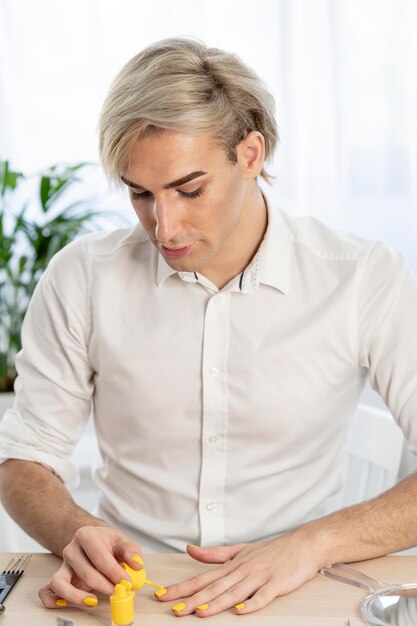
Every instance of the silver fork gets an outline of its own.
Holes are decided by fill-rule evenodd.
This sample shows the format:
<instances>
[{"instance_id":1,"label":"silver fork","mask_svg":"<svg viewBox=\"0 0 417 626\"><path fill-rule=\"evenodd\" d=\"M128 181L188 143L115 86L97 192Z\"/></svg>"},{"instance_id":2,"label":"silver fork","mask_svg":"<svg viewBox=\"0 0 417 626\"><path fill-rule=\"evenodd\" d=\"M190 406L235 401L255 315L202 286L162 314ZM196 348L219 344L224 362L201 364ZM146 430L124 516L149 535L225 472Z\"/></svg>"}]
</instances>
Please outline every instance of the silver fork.
<instances>
[{"instance_id":1,"label":"silver fork","mask_svg":"<svg viewBox=\"0 0 417 626\"><path fill-rule=\"evenodd\" d=\"M14 585L22 575L32 555L25 555L27 556L13 557L0 575L0 603L2 603Z\"/></svg>"}]
</instances>

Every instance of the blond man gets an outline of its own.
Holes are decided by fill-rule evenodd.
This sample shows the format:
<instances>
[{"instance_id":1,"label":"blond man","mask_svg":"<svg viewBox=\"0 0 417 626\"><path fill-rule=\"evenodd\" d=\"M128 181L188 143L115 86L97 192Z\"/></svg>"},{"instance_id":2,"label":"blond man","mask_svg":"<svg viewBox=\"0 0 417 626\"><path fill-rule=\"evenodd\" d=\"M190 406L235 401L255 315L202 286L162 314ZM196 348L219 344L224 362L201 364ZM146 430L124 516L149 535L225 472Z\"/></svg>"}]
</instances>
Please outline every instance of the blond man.
<instances>
[{"instance_id":1,"label":"blond man","mask_svg":"<svg viewBox=\"0 0 417 626\"><path fill-rule=\"evenodd\" d=\"M374 500L323 517L326 499L340 487L346 438L350 420L367 376L383 397L415 450L417 441L416 280L399 255L379 243L332 231L314 219L295 220L271 205L257 181L268 177L263 164L272 156L278 139L272 98L258 77L235 56L190 40L176 39L156 43L135 56L117 76L104 105L100 122L100 155L109 178L127 185L138 226L81 238L56 256L38 286L25 321L16 402L1 424L1 489L3 501L12 516L37 540L64 559L61 567L40 594L44 605L52 608L63 599L76 604L94 604L96 591L109 594L125 573L120 564L142 550L187 551L192 558L220 565L207 573L172 586L158 596L161 602L184 600L174 614L208 616L233 607L240 614L255 612L278 596L291 592L331 563L372 558L417 544L416 518L417 482L415 475ZM69 459L90 412L91 402L103 464L94 472L101 498L96 515L77 506L67 490L77 474Z\"/></svg>"}]
</instances>

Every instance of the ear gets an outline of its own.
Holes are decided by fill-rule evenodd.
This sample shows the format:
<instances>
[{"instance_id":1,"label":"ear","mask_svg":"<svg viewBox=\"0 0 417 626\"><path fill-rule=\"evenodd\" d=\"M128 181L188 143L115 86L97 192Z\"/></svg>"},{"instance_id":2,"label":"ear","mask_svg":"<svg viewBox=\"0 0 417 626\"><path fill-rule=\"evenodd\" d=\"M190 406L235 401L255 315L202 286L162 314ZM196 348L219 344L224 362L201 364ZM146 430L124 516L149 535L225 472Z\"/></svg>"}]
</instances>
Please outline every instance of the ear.
<instances>
[{"instance_id":1,"label":"ear","mask_svg":"<svg viewBox=\"0 0 417 626\"><path fill-rule=\"evenodd\" d=\"M263 135L258 131L252 131L237 145L237 158L245 179L252 179L257 177L261 173L265 159L265 143Z\"/></svg>"}]
</instances>

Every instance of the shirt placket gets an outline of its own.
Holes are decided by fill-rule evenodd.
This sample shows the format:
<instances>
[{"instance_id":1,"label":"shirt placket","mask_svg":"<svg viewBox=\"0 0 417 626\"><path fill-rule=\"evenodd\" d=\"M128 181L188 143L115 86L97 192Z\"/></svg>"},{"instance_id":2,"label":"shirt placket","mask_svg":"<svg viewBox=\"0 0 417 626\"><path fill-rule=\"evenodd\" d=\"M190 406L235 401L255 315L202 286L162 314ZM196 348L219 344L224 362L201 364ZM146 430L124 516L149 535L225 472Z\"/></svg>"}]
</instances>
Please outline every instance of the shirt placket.
<instances>
[{"instance_id":1,"label":"shirt placket","mask_svg":"<svg viewBox=\"0 0 417 626\"><path fill-rule=\"evenodd\" d=\"M208 302L205 315L204 329L202 371L203 389L202 457L199 498L200 538L200 546L223 543L225 535L224 510L224 498L226 475L227 445L227 417L228 413L227 392L227 372L226 368L227 360L230 304L230 292L225 292L214 295Z\"/></svg>"}]
</instances>

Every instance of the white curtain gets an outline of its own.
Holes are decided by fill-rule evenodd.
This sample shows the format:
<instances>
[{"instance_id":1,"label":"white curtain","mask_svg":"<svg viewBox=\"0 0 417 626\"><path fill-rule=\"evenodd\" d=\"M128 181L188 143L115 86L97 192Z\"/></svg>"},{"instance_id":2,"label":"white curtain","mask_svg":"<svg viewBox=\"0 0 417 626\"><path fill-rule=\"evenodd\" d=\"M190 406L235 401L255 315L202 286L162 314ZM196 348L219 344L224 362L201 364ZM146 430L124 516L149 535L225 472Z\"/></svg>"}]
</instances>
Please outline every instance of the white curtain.
<instances>
[{"instance_id":1,"label":"white curtain","mask_svg":"<svg viewBox=\"0 0 417 626\"><path fill-rule=\"evenodd\" d=\"M148 43L169 36L193 35L212 45L236 52L263 77L276 97L281 143L275 160L269 169L277 178L271 195L283 208L296 215L312 214L335 227L382 239L403 252L417 272L417 36L417 1L409 0L259 0L255 3L244 0L159 0L150 3L137 0L36 0L0 0L0 157L11 159L14 166L29 172L59 161L97 160L97 123L100 107L112 78L125 62ZM126 197L111 199L127 207Z\"/></svg>"}]
</instances>

